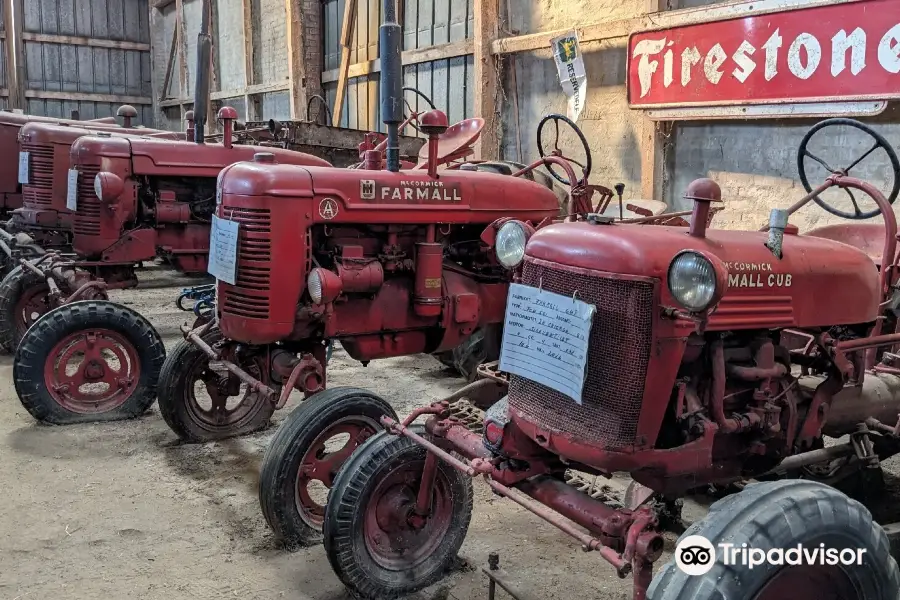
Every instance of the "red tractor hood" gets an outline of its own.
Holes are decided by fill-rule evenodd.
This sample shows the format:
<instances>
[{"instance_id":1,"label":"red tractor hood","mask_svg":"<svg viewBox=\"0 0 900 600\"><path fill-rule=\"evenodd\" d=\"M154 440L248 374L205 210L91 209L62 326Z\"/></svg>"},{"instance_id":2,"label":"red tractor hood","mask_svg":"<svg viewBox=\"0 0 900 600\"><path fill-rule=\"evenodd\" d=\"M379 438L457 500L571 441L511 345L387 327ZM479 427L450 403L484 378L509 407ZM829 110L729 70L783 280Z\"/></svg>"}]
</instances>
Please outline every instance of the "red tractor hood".
<instances>
[{"instance_id":1,"label":"red tractor hood","mask_svg":"<svg viewBox=\"0 0 900 600\"><path fill-rule=\"evenodd\" d=\"M395 173L384 171L291 166L248 162L233 165L224 171L220 180L223 193L229 195L267 197L315 197L317 210L313 214L313 222L394 223L487 223L504 216L535 222L559 215L559 202L554 192L538 183L497 173L451 170L441 170L436 178L431 178L425 170L408 170Z\"/></svg>"},{"instance_id":2,"label":"red tractor hood","mask_svg":"<svg viewBox=\"0 0 900 600\"><path fill-rule=\"evenodd\" d=\"M729 269L728 288L709 322L710 330L824 326L865 323L875 320L880 299L878 268L865 253L849 245L821 238L793 235L784 235L782 259L778 259L765 245L767 234L759 232L707 230L705 238L691 237L685 228L639 225L592 224L581 222L551 225L536 232L527 244L526 257L610 274L652 277L661 281L661 303L666 306L678 306L668 292L667 273L672 259L682 250L693 249L718 257Z\"/></svg>"},{"instance_id":3,"label":"red tractor hood","mask_svg":"<svg viewBox=\"0 0 900 600\"><path fill-rule=\"evenodd\" d=\"M93 136L104 135L109 137L141 139L141 136L155 135L162 139L174 140L183 135L175 132L163 132L155 130L140 129L110 128L106 131L97 131L105 127L97 127L89 129L81 127L41 122L34 122L24 125L20 131L20 137L23 142L41 144L65 144L70 145L83 136Z\"/></svg>"}]
</instances>

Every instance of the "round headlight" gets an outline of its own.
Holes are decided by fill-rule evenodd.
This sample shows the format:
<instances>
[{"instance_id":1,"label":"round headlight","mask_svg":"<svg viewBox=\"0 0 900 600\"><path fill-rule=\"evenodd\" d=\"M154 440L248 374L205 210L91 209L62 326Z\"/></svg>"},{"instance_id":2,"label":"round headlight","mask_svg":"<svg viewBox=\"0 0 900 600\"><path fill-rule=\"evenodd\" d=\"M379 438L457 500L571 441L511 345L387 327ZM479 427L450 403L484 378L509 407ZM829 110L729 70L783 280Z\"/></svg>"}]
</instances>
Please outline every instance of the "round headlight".
<instances>
[{"instance_id":1,"label":"round headlight","mask_svg":"<svg viewBox=\"0 0 900 600\"><path fill-rule=\"evenodd\" d=\"M321 277L317 269L313 269L310 273L307 280L307 289L314 303L317 304L321 303L323 294L323 286Z\"/></svg>"},{"instance_id":2,"label":"round headlight","mask_svg":"<svg viewBox=\"0 0 900 600\"><path fill-rule=\"evenodd\" d=\"M715 298L717 290L717 280L715 268L707 258L696 252L687 251L680 254L672 261L668 274L668 285L670 292L676 301L691 312L699 312L705 310Z\"/></svg>"},{"instance_id":3,"label":"round headlight","mask_svg":"<svg viewBox=\"0 0 900 600\"><path fill-rule=\"evenodd\" d=\"M501 265L508 269L512 269L518 266L522 261L524 257L527 240L527 234L524 225L517 221L509 221L500 227L495 238L495 250L497 258Z\"/></svg>"},{"instance_id":4,"label":"round headlight","mask_svg":"<svg viewBox=\"0 0 900 600\"><path fill-rule=\"evenodd\" d=\"M94 192L97 198L99 199L103 197L102 181L98 173L94 180Z\"/></svg>"}]
</instances>

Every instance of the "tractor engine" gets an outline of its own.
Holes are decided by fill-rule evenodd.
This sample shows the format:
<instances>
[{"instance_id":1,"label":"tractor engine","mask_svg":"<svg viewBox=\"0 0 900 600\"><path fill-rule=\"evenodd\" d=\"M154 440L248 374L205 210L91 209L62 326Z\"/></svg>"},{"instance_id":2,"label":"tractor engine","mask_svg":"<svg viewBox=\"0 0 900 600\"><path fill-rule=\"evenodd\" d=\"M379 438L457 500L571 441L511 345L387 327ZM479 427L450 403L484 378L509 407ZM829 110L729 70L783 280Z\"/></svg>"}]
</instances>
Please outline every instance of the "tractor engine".
<instances>
[{"instance_id":1,"label":"tractor engine","mask_svg":"<svg viewBox=\"0 0 900 600\"><path fill-rule=\"evenodd\" d=\"M318 169L276 164L272 156L258 155L254 162L232 165L221 174L218 218L238 223L239 234L234 282L217 281L217 325L225 337L240 343L262 345L278 342L291 352L310 352L325 339L338 339L352 358L362 361L418 353L433 353L454 348L476 329L499 324L503 318L509 275L479 238L500 215L537 223L558 216L558 200L552 189L525 179L468 170L442 170L435 176L424 170L403 171Z\"/></svg>"},{"instance_id":2,"label":"tractor engine","mask_svg":"<svg viewBox=\"0 0 900 600\"><path fill-rule=\"evenodd\" d=\"M251 159L260 148L233 145L231 138L231 119L227 119L224 144L199 144L181 140L127 139L103 134L81 137L71 148L71 165L79 173L78 208L72 219L73 249L82 257L107 263L133 263L161 256L171 261L177 269L186 272L203 272L206 268L209 245L209 224L215 205L216 179L222 168L234 162ZM272 149L285 163L325 166L329 163L313 156L285 150Z\"/></svg>"}]
</instances>

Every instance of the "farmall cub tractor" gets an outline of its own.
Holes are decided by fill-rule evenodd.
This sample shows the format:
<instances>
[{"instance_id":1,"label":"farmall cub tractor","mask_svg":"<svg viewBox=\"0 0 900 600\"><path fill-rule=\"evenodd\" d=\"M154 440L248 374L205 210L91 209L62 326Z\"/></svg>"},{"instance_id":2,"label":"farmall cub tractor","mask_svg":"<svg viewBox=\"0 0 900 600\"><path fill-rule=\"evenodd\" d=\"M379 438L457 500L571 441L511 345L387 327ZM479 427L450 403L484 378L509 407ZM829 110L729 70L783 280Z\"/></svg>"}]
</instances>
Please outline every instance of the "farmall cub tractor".
<instances>
[{"instance_id":1,"label":"farmall cub tractor","mask_svg":"<svg viewBox=\"0 0 900 600\"><path fill-rule=\"evenodd\" d=\"M166 351L151 323L130 308L107 301L107 290L137 286L135 266L160 256L177 270L190 273L205 272L209 245L210 219L215 207L216 179L223 168L237 161L249 160L263 148L231 144L231 125L237 113L227 106L219 112L225 131L223 144L204 144L202 128L196 127L195 142L118 136L106 133L78 137L71 146L70 162L53 167L68 173L68 201L72 210L71 231L74 256L48 252L36 260L25 261L0 284L0 299L19 317L21 304L30 299L22 319L33 319L26 331L14 330L11 346L16 349L13 376L19 399L35 419L57 424L128 418L142 414L155 400L157 379ZM264 148L284 164L328 166L327 162L312 155L275 148Z\"/></svg>"},{"instance_id":2,"label":"farmall cub tractor","mask_svg":"<svg viewBox=\"0 0 900 600\"><path fill-rule=\"evenodd\" d=\"M900 451L900 373L892 350L900 341L894 314L898 306L897 222L891 206L900 185L900 161L885 140L859 122L841 119L822 122L802 141L798 164L805 184L808 152L810 134L828 125L851 125L868 133L888 155L895 180L889 200L874 186L838 170L789 209L772 209L769 226L760 232L707 230L705 215L722 197L713 180L693 181L685 196L694 202L691 228L643 227L594 218L532 228L517 225L526 235L515 244L496 244L497 257L516 271L507 302L500 367L485 365L481 372L508 388L507 395L487 410L480 434L450 416L447 403L482 382L471 384L447 400L415 410L404 422L383 415L385 430L367 439L349 458L334 479L324 515L324 544L333 570L357 598L393 598L417 591L439 580L454 560L469 526L473 500L472 478L482 477L489 487L575 538L585 551L595 551L623 577L634 574L634 599L777 600L788 598L895 600L900 596L900 575L885 533L861 504L817 480L795 478L755 483L713 505L707 517L691 526L683 536L703 536L715 547L703 558L716 560L704 576L692 576L676 566L697 563L682 553L653 577L652 568L663 552L660 499L673 499L693 488L788 473L841 460L862 470L878 470L879 462ZM842 558L784 567L726 565L718 543L758 549L829 548ZM565 483L567 468L600 476L627 471L636 483L623 508L612 507ZM882 214L884 226L856 223L799 233L787 218L813 200L832 212L856 219ZM849 192L855 210L842 214L821 196L831 189ZM861 193L872 197L878 209L865 213L856 202ZM354 391L376 405L385 402L372 393ZM850 439L823 448L824 436ZM863 557L860 566L846 560L846 553ZM424 426L412 422L427 414Z\"/></svg>"}]
</instances>

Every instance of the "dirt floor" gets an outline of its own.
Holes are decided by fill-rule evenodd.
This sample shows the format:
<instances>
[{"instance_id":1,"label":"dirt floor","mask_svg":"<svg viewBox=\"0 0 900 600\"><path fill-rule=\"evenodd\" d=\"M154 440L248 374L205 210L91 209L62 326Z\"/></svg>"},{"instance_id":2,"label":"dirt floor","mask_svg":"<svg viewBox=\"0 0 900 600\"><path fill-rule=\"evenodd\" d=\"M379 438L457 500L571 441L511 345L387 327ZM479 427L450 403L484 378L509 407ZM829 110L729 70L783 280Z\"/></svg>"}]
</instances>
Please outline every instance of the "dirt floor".
<instances>
[{"instance_id":1,"label":"dirt floor","mask_svg":"<svg viewBox=\"0 0 900 600\"><path fill-rule=\"evenodd\" d=\"M143 418L129 422L68 427L38 426L18 402L11 381L11 357L0 357L0 506L0 598L10 600L124 598L134 599L305 598L331 600L347 597L319 545L291 553L277 547L260 512L257 497L258 469L265 449L278 424L299 399L277 414L272 429L254 436L204 445L180 445L154 409ZM461 553L469 565L419 596L423 598L486 599L488 579L480 572L490 551L500 553L501 566L527 583L531 598L585 598L606 600L631 598L630 578L622 581L596 553L584 553L569 538L510 502L492 495L482 482L476 482L476 505L471 527ZM374 362L365 369L336 348L329 384L366 386L390 400L402 416L418 405L443 397L463 384L431 357L420 356ZM178 289L197 282L153 270L143 275L140 290L117 293L116 299L132 306L153 321L170 348L180 340L178 327L186 317L173 306ZM703 510L689 504L685 515L695 519Z\"/></svg>"}]
</instances>

